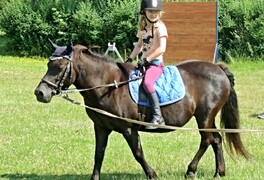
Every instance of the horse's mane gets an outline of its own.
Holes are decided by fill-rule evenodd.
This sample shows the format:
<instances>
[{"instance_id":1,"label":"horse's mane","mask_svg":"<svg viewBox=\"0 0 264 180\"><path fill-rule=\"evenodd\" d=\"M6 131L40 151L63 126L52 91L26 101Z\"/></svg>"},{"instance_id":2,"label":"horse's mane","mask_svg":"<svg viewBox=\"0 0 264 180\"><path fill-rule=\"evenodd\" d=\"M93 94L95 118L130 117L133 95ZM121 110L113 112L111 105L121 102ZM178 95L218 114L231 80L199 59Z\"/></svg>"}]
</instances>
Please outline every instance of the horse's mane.
<instances>
[{"instance_id":1,"label":"horse's mane","mask_svg":"<svg viewBox=\"0 0 264 180\"><path fill-rule=\"evenodd\" d=\"M129 72L135 67L130 63L121 63L117 62L112 58L108 56L97 53L94 52L90 49L82 45L75 45L74 48L74 52L78 54L80 56L84 55L87 56L91 57L93 60L97 61L101 61L115 65L127 76L129 75Z\"/></svg>"},{"instance_id":2,"label":"horse's mane","mask_svg":"<svg viewBox=\"0 0 264 180\"><path fill-rule=\"evenodd\" d=\"M82 54L86 56L92 57L93 60L102 61L110 63L116 64L115 60L112 58L108 56L104 55L94 52L89 48L86 47L82 45L75 45L74 48L74 52L80 55L81 56Z\"/></svg>"}]
</instances>

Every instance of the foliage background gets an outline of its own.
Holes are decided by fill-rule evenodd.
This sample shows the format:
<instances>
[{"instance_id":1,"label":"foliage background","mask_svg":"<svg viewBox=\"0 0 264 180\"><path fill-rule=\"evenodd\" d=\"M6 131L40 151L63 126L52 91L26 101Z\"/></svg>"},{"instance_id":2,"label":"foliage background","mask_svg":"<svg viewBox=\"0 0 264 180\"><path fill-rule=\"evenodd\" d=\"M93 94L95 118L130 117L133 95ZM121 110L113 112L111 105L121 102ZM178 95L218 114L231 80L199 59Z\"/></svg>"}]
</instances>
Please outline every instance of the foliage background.
<instances>
[{"instance_id":1,"label":"foliage background","mask_svg":"<svg viewBox=\"0 0 264 180\"><path fill-rule=\"evenodd\" d=\"M70 40L85 45L100 45L103 53L106 50L108 42L116 43L118 48L122 53L125 48L130 52L133 47L133 42L136 41L136 37L138 14L140 4L140 0L81 0L77 1L67 0L47 0L43 1L39 0L2 0L0 3L0 28L8 36L8 41L4 53L9 52L25 56L48 56L50 53L50 47L46 38L50 38L60 44L65 44ZM225 61L230 61L234 57L239 57L259 59L263 59L264 43L264 0L219 0L219 46L220 58Z\"/></svg>"}]
</instances>

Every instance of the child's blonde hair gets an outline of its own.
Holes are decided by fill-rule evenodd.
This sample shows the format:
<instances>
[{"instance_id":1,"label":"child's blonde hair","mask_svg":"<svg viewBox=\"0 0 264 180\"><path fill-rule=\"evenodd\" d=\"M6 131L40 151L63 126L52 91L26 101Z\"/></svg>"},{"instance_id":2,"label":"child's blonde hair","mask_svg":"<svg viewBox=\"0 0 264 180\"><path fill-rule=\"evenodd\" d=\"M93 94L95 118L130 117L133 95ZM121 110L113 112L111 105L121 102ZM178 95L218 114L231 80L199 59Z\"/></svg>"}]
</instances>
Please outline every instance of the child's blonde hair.
<instances>
[{"instance_id":1,"label":"child's blonde hair","mask_svg":"<svg viewBox=\"0 0 264 180\"><path fill-rule=\"evenodd\" d=\"M138 25L138 29L139 31L143 31L145 28L147 24L147 20L148 21L146 17L146 15L142 14L139 16ZM162 11L160 11L159 14L159 21L158 19L157 23L162 22L161 19L162 16L164 12Z\"/></svg>"}]
</instances>

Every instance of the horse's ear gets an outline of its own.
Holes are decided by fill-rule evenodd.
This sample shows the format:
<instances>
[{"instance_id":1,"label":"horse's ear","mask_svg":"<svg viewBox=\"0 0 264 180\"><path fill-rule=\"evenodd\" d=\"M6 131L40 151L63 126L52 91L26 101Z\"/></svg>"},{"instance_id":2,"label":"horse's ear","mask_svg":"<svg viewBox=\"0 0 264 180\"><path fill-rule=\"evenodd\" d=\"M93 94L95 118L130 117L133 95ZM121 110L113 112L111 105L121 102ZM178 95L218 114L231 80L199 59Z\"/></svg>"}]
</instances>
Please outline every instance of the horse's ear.
<instances>
[{"instance_id":1,"label":"horse's ear","mask_svg":"<svg viewBox=\"0 0 264 180\"><path fill-rule=\"evenodd\" d=\"M48 38L49 41L55 50L58 46L54 43L52 42L53 41Z\"/></svg>"},{"instance_id":2,"label":"horse's ear","mask_svg":"<svg viewBox=\"0 0 264 180\"><path fill-rule=\"evenodd\" d=\"M73 50L73 45L72 41L70 41L67 46L66 51L67 49L67 52L71 53Z\"/></svg>"}]
</instances>

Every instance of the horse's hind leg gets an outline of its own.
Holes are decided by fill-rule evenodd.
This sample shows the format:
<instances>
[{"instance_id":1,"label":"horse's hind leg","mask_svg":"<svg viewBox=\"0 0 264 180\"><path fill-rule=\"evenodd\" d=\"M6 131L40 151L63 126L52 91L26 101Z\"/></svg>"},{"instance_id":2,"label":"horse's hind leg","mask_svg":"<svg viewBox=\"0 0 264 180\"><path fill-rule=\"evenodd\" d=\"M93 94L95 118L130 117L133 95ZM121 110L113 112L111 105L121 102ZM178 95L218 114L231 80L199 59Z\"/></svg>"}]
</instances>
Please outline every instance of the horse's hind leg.
<instances>
[{"instance_id":1,"label":"horse's hind leg","mask_svg":"<svg viewBox=\"0 0 264 180\"><path fill-rule=\"evenodd\" d=\"M200 135L201 133L201 141L199 149L196 154L192 161L191 162L188 166L188 169L185 175L186 178L194 178L195 176L195 172L196 174L198 164L200 160L206 151L210 144L210 141L208 141L208 133L201 132Z\"/></svg>"},{"instance_id":2,"label":"horse's hind leg","mask_svg":"<svg viewBox=\"0 0 264 180\"><path fill-rule=\"evenodd\" d=\"M213 133L201 132L201 140L200 147L198 151L192 161L188 166L188 169L185 175L186 178L191 178L195 177L196 169L197 171L197 166L199 162L203 155L206 151L209 146L211 144L215 154L216 171L214 175L214 177L223 176L225 176L225 164L223 156L222 145L222 139L219 133Z\"/></svg>"},{"instance_id":3,"label":"horse's hind leg","mask_svg":"<svg viewBox=\"0 0 264 180\"><path fill-rule=\"evenodd\" d=\"M103 160L106 146L107 146L108 137L112 130L104 129L96 125L94 125L95 135L96 141L95 158L94 156L95 160L94 167L92 177L91 175L91 180L99 180L100 178L100 173Z\"/></svg>"},{"instance_id":4,"label":"horse's hind leg","mask_svg":"<svg viewBox=\"0 0 264 180\"><path fill-rule=\"evenodd\" d=\"M223 153L222 146L222 138L220 134L218 133L213 133L214 140L213 141L211 144L212 144L212 147L214 151L215 155L216 171L214 177L223 176L225 176L225 165Z\"/></svg>"},{"instance_id":5,"label":"horse's hind leg","mask_svg":"<svg viewBox=\"0 0 264 180\"><path fill-rule=\"evenodd\" d=\"M151 180L155 179L157 176L155 172L148 164L145 160L144 155L141 144L140 139L140 137L137 131L132 129L127 129L123 134L123 135L130 147L134 156L137 161L142 167L148 179Z\"/></svg>"}]
</instances>

